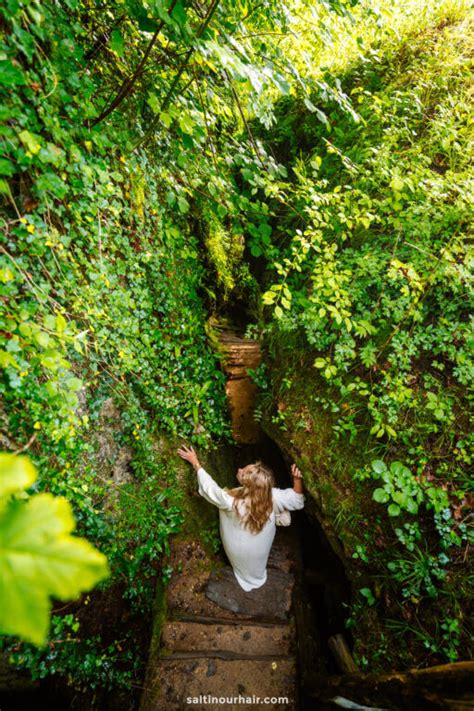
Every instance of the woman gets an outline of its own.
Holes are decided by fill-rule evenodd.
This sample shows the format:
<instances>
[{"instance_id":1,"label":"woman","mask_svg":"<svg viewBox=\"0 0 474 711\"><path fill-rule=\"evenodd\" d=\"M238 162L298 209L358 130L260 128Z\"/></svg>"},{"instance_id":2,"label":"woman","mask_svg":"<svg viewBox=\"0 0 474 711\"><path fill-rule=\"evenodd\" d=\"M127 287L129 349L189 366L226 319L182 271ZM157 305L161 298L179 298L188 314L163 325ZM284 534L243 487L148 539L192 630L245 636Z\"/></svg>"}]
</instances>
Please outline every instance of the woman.
<instances>
[{"instance_id":1,"label":"woman","mask_svg":"<svg viewBox=\"0 0 474 711\"><path fill-rule=\"evenodd\" d=\"M291 468L293 480L293 488L280 489L274 487L273 473L260 462L238 469L237 478L241 486L229 491L222 489L202 467L193 448L184 446L177 453L193 466L197 473L200 495L220 509L220 532L224 548L238 582L245 591L261 587L267 580L266 566L276 530L275 514L287 510L303 509L304 501L302 475L294 463Z\"/></svg>"}]
</instances>

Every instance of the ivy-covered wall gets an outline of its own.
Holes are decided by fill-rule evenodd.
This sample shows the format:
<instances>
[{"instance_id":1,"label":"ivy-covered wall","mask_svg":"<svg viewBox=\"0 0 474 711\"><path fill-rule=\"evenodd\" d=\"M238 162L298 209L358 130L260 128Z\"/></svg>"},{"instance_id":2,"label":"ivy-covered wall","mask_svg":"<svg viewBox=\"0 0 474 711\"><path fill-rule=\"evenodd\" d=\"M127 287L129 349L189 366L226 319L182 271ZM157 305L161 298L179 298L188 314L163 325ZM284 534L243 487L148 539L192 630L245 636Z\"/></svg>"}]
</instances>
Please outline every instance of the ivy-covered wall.
<instances>
[{"instance_id":1,"label":"ivy-covered wall","mask_svg":"<svg viewBox=\"0 0 474 711\"><path fill-rule=\"evenodd\" d=\"M35 678L61 674L77 689L128 688L142 676L148 647L147 636L157 575L167 578L172 572L159 566L170 535L179 530L184 516L178 502L182 494L169 444L191 438L201 448L228 433L223 379L217 358L208 345L200 290L204 272L198 242L177 205L166 170L147 152L128 153L110 124L93 133L83 124L101 84L101 74L92 76L85 44L86 22L71 21L71 10L66 6L9 3L4 12L9 31L2 39L2 117L3 157L0 162L3 239L0 249L0 284L1 448L30 454L38 468L41 480L35 488L65 496L73 505L80 535L85 536L107 555L112 576L100 589L77 604L55 604L51 633L46 650L4 640L18 667L28 668Z\"/></svg>"}]
</instances>

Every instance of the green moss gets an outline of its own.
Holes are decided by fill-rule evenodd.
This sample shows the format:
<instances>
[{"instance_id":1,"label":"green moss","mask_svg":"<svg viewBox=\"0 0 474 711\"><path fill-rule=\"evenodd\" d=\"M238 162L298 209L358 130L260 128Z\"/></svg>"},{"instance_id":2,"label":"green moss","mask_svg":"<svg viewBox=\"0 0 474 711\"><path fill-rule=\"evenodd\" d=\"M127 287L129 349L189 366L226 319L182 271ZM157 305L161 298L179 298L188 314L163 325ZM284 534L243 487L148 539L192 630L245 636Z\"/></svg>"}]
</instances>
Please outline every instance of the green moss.
<instances>
[{"instance_id":1,"label":"green moss","mask_svg":"<svg viewBox=\"0 0 474 711\"><path fill-rule=\"evenodd\" d=\"M155 598L153 614L153 629L150 647L150 657L153 659L157 657L158 653L162 628L167 618L166 587L162 579L158 578L155 595Z\"/></svg>"}]
</instances>

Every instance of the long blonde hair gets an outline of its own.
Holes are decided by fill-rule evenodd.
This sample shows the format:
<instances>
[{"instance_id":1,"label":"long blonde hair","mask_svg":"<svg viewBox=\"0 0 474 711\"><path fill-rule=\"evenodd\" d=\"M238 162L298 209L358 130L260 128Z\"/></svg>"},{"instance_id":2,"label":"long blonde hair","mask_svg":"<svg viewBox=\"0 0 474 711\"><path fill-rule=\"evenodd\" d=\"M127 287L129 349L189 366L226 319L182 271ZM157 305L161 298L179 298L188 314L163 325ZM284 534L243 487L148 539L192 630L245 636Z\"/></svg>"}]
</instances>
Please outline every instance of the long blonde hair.
<instances>
[{"instance_id":1,"label":"long blonde hair","mask_svg":"<svg viewBox=\"0 0 474 711\"><path fill-rule=\"evenodd\" d=\"M241 477L242 486L228 491L234 498L233 507L235 511L241 518L244 526L252 533L259 533L267 522L273 508L272 493L272 488L274 484L273 472L260 461L258 461L246 467ZM240 500L244 500L246 504L246 510L242 516L239 511L238 506Z\"/></svg>"}]
</instances>

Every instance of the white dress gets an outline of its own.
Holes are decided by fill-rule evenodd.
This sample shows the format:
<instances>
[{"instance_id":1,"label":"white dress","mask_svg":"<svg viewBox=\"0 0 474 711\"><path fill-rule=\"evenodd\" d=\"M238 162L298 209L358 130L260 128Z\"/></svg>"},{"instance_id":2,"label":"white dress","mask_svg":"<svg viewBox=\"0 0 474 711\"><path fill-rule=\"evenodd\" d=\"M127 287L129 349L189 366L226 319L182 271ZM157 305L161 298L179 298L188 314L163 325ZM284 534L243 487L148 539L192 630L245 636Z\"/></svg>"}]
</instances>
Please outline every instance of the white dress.
<instances>
[{"instance_id":1,"label":"white dress","mask_svg":"<svg viewBox=\"0 0 474 711\"><path fill-rule=\"evenodd\" d=\"M235 498L222 489L202 467L197 472L199 487L199 494L219 508L220 526L220 532L225 552L232 566L236 578L241 587L246 591L261 587L267 581L267 561L276 532L275 511L303 509L305 499L304 495L297 493L291 488L283 489L273 488L272 493L274 508L268 520L259 533L255 534L245 529L241 524L241 519L231 506ZM240 511L245 511L245 503L242 499L238 505Z\"/></svg>"}]
</instances>

